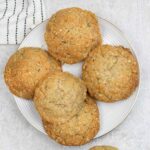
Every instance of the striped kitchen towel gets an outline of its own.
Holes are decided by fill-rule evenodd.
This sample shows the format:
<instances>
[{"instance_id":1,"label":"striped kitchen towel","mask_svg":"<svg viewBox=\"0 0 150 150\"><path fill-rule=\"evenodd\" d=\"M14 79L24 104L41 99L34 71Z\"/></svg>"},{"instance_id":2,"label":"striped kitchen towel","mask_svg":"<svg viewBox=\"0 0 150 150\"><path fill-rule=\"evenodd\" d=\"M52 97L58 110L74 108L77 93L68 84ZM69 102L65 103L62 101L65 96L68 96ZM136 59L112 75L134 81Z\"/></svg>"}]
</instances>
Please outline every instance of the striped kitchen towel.
<instances>
[{"instance_id":1,"label":"striped kitchen towel","mask_svg":"<svg viewBox=\"0 0 150 150\"><path fill-rule=\"evenodd\" d=\"M43 0L0 0L0 44L19 44L29 32L32 28L33 28L38 24L42 22L46 19L46 12Z\"/></svg>"}]
</instances>

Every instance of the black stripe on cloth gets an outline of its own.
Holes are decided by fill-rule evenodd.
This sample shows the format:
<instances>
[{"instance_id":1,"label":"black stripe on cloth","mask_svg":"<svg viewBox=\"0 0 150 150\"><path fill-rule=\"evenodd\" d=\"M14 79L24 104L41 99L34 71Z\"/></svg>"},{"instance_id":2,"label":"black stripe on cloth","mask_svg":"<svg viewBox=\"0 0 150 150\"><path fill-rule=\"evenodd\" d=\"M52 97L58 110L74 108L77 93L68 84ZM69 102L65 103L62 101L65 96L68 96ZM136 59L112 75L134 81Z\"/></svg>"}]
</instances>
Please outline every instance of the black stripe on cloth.
<instances>
[{"instance_id":1,"label":"black stripe on cloth","mask_svg":"<svg viewBox=\"0 0 150 150\"><path fill-rule=\"evenodd\" d=\"M26 35L26 30L27 22L28 12L29 4L29 0L27 0L27 2L26 15L24 25L24 38Z\"/></svg>"},{"instance_id":2,"label":"black stripe on cloth","mask_svg":"<svg viewBox=\"0 0 150 150\"><path fill-rule=\"evenodd\" d=\"M9 22L11 17L15 14L16 10L16 0L14 0L14 7L12 15L8 18L7 23L7 44L9 44Z\"/></svg>"},{"instance_id":3,"label":"black stripe on cloth","mask_svg":"<svg viewBox=\"0 0 150 150\"><path fill-rule=\"evenodd\" d=\"M2 17L0 19L1 20L4 18L8 9L8 0L4 1L6 2L5 5L5 7L6 5L5 10Z\"/></svg>"},{"instance_id":4,"label":"black stripe on cloth","mask_svg":"<svg viewBox=\"0 0 150 150\"><path fill-rule=\"evenodd\" d=\"M41 19L43 23L43 7L42 0L40 0L41 10Z\"/></svg>"},{"instance_id":5,"label":"black stripe on cloth","mask_svg":"<svg viewBox=\"0 0 150 150\"><path fill-rule=\"evenodd\" d=\"M24 1L26 0L23 0L22 3L22 8L17 17L16 26L16 31L15 36L16 44L18 44L18 38L17 40L18 34L18 23L20 15L24 9Z\"/></svg>"},{"instance_id":6,"label":"black stripe on cloth","mask_svg":"<svg viewBox=\"0 0 150 150\"><path fill-rule=\"evenodd\" d=\"M35 24L35 11L36 13L35 1L33 0L33 9L34 7L33 14L33 24Z\"/></svg>"}]
</instances>

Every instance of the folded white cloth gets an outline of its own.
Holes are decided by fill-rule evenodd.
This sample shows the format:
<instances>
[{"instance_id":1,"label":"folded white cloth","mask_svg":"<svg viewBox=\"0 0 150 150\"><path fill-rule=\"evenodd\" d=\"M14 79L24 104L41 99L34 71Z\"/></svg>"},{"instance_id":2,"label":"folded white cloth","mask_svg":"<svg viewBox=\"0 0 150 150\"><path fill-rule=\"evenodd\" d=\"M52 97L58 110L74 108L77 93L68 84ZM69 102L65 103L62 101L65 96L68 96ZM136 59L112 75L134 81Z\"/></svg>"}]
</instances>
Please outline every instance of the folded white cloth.
<instances>
[{"instance_id":1,"label":"folded white cloth","mask_svg":"<svg viewBox=\"0 0 150 150\"><path fill-rule=\"evenodd\" d=\"M46 19L46 13L44 4L43 0L0 0L0 44L18 44L22 41L29 31L44 20Z\"/></svg>"}]
</instances>

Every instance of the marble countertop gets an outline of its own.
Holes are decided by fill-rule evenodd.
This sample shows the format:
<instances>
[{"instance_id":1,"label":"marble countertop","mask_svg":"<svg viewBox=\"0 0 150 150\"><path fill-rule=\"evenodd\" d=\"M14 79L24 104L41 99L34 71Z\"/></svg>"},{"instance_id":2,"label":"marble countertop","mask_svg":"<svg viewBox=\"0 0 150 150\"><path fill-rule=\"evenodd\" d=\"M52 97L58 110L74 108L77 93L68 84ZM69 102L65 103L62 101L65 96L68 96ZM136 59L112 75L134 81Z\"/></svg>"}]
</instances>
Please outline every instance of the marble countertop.
<instances>
[{"instance_id":1,"label":"marble countertop","mask_svg":"<svg viewBox=\"0 0 150 150\"><path fill-rule=\"evenodd\" d=\"M3 80L3 73L4 67L10 55L17 49L18 45L1 45L0 48L0 150L87 150L91 147L96 145L100 145L104 144L117 146L121 150L150 150L150 108L150 43L150 0L128 0L124 1L116 0L91 0L93 1L85 0L45 0L46 5L47 9L47 15L49 16L58 9L66 7L76 6L84 8L91 10L101 17L106 19L110 21L120 28L124 33L130 41L136 52L141 68L141 88L135 106L130 114L126 120L118 127L111 132L104 136L95 140L91 141L90 143L80 147L67 147L57 144L31 126L22 115L18 109L16 104L12 96L7 89Z\"/></svg>"}]
</instances>

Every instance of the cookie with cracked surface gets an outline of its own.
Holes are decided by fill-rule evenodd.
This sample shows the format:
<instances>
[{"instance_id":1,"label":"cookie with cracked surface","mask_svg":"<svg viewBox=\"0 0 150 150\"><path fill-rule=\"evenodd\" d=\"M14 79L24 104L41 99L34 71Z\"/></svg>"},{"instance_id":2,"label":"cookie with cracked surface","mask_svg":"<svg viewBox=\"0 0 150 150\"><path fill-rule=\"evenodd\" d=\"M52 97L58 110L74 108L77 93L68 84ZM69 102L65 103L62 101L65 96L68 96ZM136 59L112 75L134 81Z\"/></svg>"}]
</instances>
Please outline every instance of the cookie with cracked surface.
<instances>
[{"instance_id":1,"label":"cookie with cracked surface","mask_svg":"<svg viewBox=\"0 0 150 150\"><path fill-rule=\"evenodd\" d=\"M52 124L44 120L43 121L43 125L46 132L50 137L58 142L58 143L69 146L76 146L85 144L92 140L97 133L99 129L99 113L97 105L95 101L96 100L94 100L88 96L85 101L83 107L78 114L74 116L68 121L62 124Z\"/></svg>"},{"instance_id":2,"label":"cookie with cracked surface","mask_svg":"<svg viewBox=\"0 0 150 150\"><path fill-rule=\"evenodd\" d=\"M84 105L84 101L86 98L86 94L87 90L83 81L69 73L65 72L55 72L55 73L48 75L36 89L35 91L34 100L35 105L39 113L43 119L49 121L47 122L55 123L59 123L64 122L68 120L73 116L77 114L83 106Z\"/></svg>"},{"instance_id":3,"label":"cookie with cracked surface","mask_svg":"<svg viewBox=\"0 0 150 150\"><path fill-rule=\"evenodd\" d=\"M41 50L40 48L26 47L24 48L22 48L13 54L9 59L7 63L5 68L4 75L5 81L9 88L11 92L17 96L27 99L32 99L34 94L35 88L39 81L49 73L56 71L60 71L61 70L61 66L60 63L50 56L49 55L46 51Z\"/></svg>"},{"instance_id":4,"label":"cookie with cracked surface","mask_svg":"<svg viewBox=\"0 0 150 150\"><path fill-rule=\"evenodd\" d=\"M110 146L96 146L94 147L89 149L92 150L118 150L118 148Z\"/></svg>"},{"instance_id":5,"label":"cookie with cracked surface","mask_svg":"<svg viewBox=\"0 0 150 150\"><path fill-rule=\"evenodd\" d=\"M98 22L96 16L92 12L78 8L69 8L65 9L62 9L57 12L50 18L46 28L45 36L45 40L48 46L48 50L51 55L57 59L65 63L71 64L76 63L86 58L88 54L93 48L102 43L102 39L100 33Z\"/></svg>"},{"instance_id":6,"label":"cookie with cracked surface","mask_svg":"<svg viewBox=\"0 0 150 150\"><path fill-rule=\"evenodd\" d=\"M103 45L105 46L99 47L98 47L91 52L89 56L86 60L83 66L83 68L82 77L85 82L90 95L100 101L109 102L115 102L119 100L125 99L130 96L137 86L139 81L139 75L138 64L135 57L132 54L129 49L119 46Z\"/></svg>"}]
</instances>

